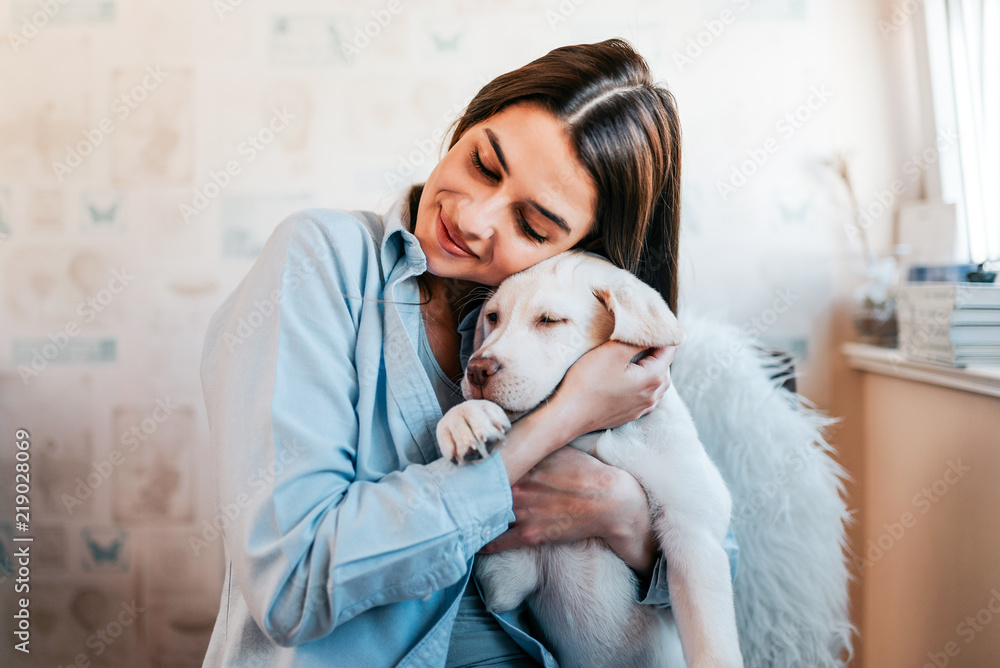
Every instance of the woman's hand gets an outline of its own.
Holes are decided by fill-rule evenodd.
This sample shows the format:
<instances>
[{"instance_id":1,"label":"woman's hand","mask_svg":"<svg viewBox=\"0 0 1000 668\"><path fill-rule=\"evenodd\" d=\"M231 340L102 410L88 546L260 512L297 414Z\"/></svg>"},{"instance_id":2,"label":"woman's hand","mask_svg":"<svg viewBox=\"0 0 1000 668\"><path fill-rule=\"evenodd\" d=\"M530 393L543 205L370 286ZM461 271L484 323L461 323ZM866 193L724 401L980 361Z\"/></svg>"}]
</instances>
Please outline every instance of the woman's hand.
<instances>
[{"instance_id":1,"label":"woman's hand","mask_svg":"<svg viewBox=\"0 0 1000 668\"><path fill-rule=\"evenodd\" d=\"M655 562L657 544L652 530L647 496L635 478L623 470L609 466L587 454L568 446L559 449L546 457L512 486L513 506L516 519L506 532L483 548L482 553L490 553L517 547L567 542L593 537L603 538L610 547L643 578L648 578Z\"/></svg>"},{"instance_id":2,"label":"woman's hand","mask_svg":"<svg viewBox=\"0 0 1000 668\"><path fill-rule=\"evenodd\" d=\"M653 347L652 353L635 364L631 363L632 358L647 349L618 342L609 341L586 353L570 367L552 398L516 421L507 435L506 443L499 451L511 483L515 483L545 457L576 438L591 431L616 427L644 415L654 408L670 385L669 367L677 346Z\"/></svg>"},{"instance_id":3,"label":"woman's hand","mask_svg":"<svg viewBox=\"0 0 1000 668\"><path fill-rule=\"evenodd\" d=\"M608 341L585 354L569 368L552 401L560 404L560 411L571 428L574 437L596 430L613 428L643 416L655 407L670 385L669 366L673 359L677 346L667 346L649 349L651 354L632 364L631 359L646 349L614 341Z\"/></svg>"}]
</instances>

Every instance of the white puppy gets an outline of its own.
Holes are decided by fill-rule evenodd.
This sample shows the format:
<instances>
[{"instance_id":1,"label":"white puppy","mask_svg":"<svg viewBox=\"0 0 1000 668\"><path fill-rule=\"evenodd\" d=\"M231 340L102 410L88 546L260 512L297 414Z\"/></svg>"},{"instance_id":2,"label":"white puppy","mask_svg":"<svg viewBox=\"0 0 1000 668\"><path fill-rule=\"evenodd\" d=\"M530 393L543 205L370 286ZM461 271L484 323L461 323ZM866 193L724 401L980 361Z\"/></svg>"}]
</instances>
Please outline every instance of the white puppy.
<instances>
[{"instance_id":1,"label":"white puppy","mask_svg":"<svg viewBox=\"0 0 1000 668\"><path fill-rule=\"evenodd\" d=\"M500 613L527 600L562 667L655 666L711 668L742 666L728 560L722 545L730 519L731 498L724 481L701 444L689 412L672 384L655 409L641 418L611 430L592 432L574 440L571 445L631 474L645 487L653 513L655 530L666 559L672 611L635 603L635 573L600 539L511 550L477 557L477 571L489 609ZM552 395L570 366L586 352L609 340L650 347L682 343L684 331L659 294L632 274L591 253L567 251L507 278L481 309L474 340L476 351L468 363L461 390L468 401L451 408L436 427L441 454L460 464L487 457L513 422Z\"/></svg>"}]
</instances>

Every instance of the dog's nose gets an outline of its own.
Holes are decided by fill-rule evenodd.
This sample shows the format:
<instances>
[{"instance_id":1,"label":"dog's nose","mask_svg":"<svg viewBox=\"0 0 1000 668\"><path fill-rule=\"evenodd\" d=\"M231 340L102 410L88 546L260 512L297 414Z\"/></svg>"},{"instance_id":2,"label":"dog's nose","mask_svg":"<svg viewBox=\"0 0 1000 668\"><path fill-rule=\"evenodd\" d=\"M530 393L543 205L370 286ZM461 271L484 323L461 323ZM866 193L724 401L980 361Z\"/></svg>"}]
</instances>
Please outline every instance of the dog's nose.
<instances>
[{"instance_id":1,"label":"dog's nose","mask_svg":"<svg viewBox=\"0 0 1000 668\"><path fill-rule=\"evenodd\" d=\"M485 386L491 376L495 374L501 368L501 364L496 360L492 358L480 357L472 357L469 361L466 369L470 382L476 386L481 388Z\"/></svg>"}]
</instances>

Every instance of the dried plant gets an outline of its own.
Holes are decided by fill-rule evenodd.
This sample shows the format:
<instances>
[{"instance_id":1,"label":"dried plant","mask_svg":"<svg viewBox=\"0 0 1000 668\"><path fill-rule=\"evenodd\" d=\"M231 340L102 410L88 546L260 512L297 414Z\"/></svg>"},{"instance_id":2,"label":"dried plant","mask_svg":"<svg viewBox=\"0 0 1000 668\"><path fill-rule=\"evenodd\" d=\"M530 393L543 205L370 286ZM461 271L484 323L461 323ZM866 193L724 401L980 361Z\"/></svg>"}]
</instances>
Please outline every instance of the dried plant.
<instances>
[{"instance_id":1,"label":"dried plant","mask_svg":"<svg viewBox=\"0 0 1000 668\"><path fill-rule=\"evenodd\" d=\"M849 237L860 240L864 263L859 267L859 271L867 280L859 289L857 296L858 300L878 304L886 302L889 298L888 291L895 279L896 263L894 256L878 258L872 248L867 232L868 222L861 219L861 210L856 197L850 174L848 162L848 154L844 152L836 152L831 159L825 160L824 164L832 168L843 183L849 202L852 224L845 227Z\"/></svg>"}]
</instances>

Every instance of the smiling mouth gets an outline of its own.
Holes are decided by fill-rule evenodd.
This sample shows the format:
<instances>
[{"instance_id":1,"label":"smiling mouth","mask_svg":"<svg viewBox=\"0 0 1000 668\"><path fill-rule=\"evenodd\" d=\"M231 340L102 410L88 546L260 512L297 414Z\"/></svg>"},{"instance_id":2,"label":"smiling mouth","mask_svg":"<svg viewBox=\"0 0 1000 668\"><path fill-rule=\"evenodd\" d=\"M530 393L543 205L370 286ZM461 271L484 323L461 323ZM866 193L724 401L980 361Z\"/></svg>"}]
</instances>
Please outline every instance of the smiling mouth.
<instances>
[{"instance_id":1,"label":"smiling mouth","mask_svg":"<svg viewBox=\"0 0 1000 668\"><path fill-rule=\"evenodd\" d=\"M477 257L472 251L465 246L463 242L454 237L445 223L443 209L439 208L438 216L437 216L439 228L438 235L442 245L447 251L454 255L470 257Z\"/></svg>"}]
</instances>

